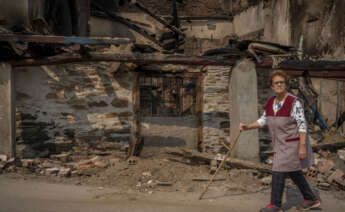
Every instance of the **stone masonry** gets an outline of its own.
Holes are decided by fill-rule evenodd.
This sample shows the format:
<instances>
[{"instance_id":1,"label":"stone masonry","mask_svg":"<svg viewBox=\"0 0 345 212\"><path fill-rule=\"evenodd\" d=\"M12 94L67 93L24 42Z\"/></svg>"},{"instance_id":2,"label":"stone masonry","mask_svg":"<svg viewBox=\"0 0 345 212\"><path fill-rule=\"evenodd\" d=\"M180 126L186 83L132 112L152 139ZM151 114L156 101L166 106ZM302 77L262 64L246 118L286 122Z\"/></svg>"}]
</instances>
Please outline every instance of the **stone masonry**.
<instances>
[{"instance_id":1,"label":"stone masonry","mask_svg":"<svg viewBox=\"0 0 345 212\"><path fill-rule=\"evenodd\" d=\"M17 116L17 148L23 157L46 156L46 154L59 152L59 145L73 144L83 142L91 145L103 141L118 142L123 141L128 142L130 139L130 130L133 112L132 101L132 73L129 73L124 66L117 63L88 63L80 64L53 66L47 66L15 69Z\"/></svg>"},{"instance_id":2,"label":"stone masonry","mask_svg":"<svg viewBox=\"0 0 345 212\"><path fill-rule=\"evenodd\" d=\"M229 137L229 128L230 124L229 109L229 104L230 104L228 92L229 86L229 79L230 67L218 66L208 66L207 69L207 73L204 78L203 85L203 144L206 151L212 153L217 153L221 150L222 146L219 142L222 141L228 141Z\"/></svg>"}]
</instances>

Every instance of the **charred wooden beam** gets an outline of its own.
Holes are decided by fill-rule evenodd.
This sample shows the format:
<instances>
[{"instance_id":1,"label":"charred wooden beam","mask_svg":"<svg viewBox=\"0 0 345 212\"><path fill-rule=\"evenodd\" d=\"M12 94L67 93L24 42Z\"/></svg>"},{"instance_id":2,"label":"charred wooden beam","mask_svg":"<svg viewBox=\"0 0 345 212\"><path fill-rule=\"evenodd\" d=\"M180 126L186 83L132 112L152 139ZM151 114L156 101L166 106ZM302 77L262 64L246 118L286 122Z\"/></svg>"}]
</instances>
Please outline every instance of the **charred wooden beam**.
<instances>
[{"instance_id":1,"label":"charred wooden beam","mask_svg":"<svg viewBox=\"0 0 345 212\"><path fill-rule=\"evenodd\" d=\"M9 62L14 66L28 66L51 65L79 62L98 62L102 61L115 62L129 62L139 64L141 65L146 64L178 64L199 66L204 65L220 65L229 66L233 65L236 61L236 59L224 59L220 57L193 56L187 55L179 55L147 54L101 54L89 53L89 55L85 56L77 54L65 54L39 59L27 59Z\"/></svg>"},{"instance_id":2,"label":"charred wooden beam","mask_svg":"<svg viewBox=\"0 0 345 212\"><path fill-rule=\"evenodd\" d=\"M183 148L165 148L165 153L184 157L197 162L209 164L215 157L214 155L207 153L201 153L195 150ZM271 173L271 166L269 165L254 162L235 158L229 158L226 160L226 164L231 166L232 167L251 169L255 169L262 172L267 173Z\"/></svg>"},{"instance_id":3,"label":"charred wooden beam","mask_svg":"<svg viewBox=\"0 0 345 212\"><path fill-rule=\"evenodd\" d=\"M51 65L78 62L97 62L101 61L116 62L129 62L141 65L150 64L176 64L197 66L208 65L213 65L230 66L234 65L238 58L228 58L209 56L198 56L177 54L173 55L155 54L103 54L89 53L89 55L85 56L77 54L65 54L39 59L27 59L9 62L14 66L28 66ZM321 61L313 63L309 63L310 67L305 65L304 61L293 61L294 66L290 65L291 61L289 62L281 62L276 68L286 71L289 75L302 76L306 70L311 77L338 78L345 78L345 61ZM258 68L272 68L272 64L267 63L268 59L266 58L263 63L257 65ZM315 64L321 65L317 67Z\"/></svg>"},{"instance_id":4,"label":"charred wooden beam","mask_svg":"<svg viewBox=\"0 0 345 212\"><path fill-rule=\"evenodd\" d=\"M280 62L277 68L285 70L304 71L306 70L311 71L345 71L345 61L320 61L300 60L285 60L287 61ZM267 68L271 68L273 64L273 61L271 57L268 57L264 59L262 63L258 64L259 67Z\"/></svg>"},{"instance_id":5,"label":"charred wooden beam","mask_svg":"<svg viewBox=\"0 0 345 212\"><path fill-rule=\"evenodd\" d=\"M103 38L95 37L73 37L57 36L35 35L12 34L0 34L0 41L15 42L19 42L19 41L23 42L40 43L64 44L70 44L91 45L107 45L111 44L115 45L126 44L133 42L128 38L109 38L101 37Z\"/></svg>"},{"instance_id":6,"label":"charred wooden beam","mask_svg":"<svg viewBox=\"0 0 345 212\"><path fill-rule=\"evenodd\" d=\"M179 16L180 21L181 20L190 21L197 20L195 21L202 20L215 20L232 21L233 19L233 17L231 16ZM168 19L173 19L173 17L171 16L163 16L163 18Z\"/></svg>"},{"instance_id":7,"label":"charred wooden beam","mask_svg":"<svg viewBox=\"0 0 345 212\"><path fill-rule=\"evenodd\" d=\"M131 20L127 19L117 15L116 13L112 12L109 11L102 7L94 1L93 0L92 5L98 10L92 10L92 16L98 17L111 20L112 21L118 22L128 27L141 35L157 45L162 48L162 44L153 36L149 33L143 29L132 23L131 24Z\"/></svg>"},{"instance_id":8,"label":"charred wooden beam","mask_svg":"<svg viewBox=\"0 0 345 212\"><path fill-rule=\"evenodd\" d=\"M294 76L300 76L304 75L307 70L309 77L335 78L345 78L345 61L317 61L301 60L303 61L297 60L285 60L272 68L283 70L288 74ZM265 57L261 63L257 64L257 68L267 68L271 69L274 63L271 57Z\"/></svg>"},{"instance_id":9,"label":"charred wooden beam","mask_svg":"<svg viewBox=\"0 0 345 212\"><path fill-rule=\"evenodd\" d=\"M153 18L159 22L163 25L168 28L172 31L182 36L184 36L184 33L177 28L175 26L171 25L163 19L158 16L145 7L145 6L138 2L137 2L133 4L135 5L135 6L144 12L148 14Z\"/></svg>"},{"instance_id":10,"label":"charred wooden beam","mask_svg":"<svg viewBox=\"0 0 345 212\"><path fill-rule=\"evenodd\" d=\"M179 73L183 73L187 72L192 73L197 73L201 72L201 70L200 66L192 66L176 64L149 64L141 66L140 66L139 70L141 70L145 72L145 73L150 72L164 72Z\"/></svg>"}]
</instances>

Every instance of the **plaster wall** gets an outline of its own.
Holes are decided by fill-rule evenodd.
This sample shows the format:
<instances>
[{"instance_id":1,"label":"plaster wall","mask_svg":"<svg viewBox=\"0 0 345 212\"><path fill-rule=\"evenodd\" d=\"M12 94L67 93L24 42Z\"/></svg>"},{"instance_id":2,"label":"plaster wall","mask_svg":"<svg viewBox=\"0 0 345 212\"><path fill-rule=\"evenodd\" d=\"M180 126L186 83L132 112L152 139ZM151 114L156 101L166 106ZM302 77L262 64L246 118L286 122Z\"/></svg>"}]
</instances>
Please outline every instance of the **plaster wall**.
<instances>
[{"instance_id":1,"label":"plaster wall","mask_svg":"<svg viewBox=\"0 0 345 212\"><path fill-rule=\"evenodd\" d=\"M187 37L191 37L203 39L211 39L209 40L217 39L221 39L221 40L233 34L234 32L234 24L230 21L225 21L227 20L222 21L216 20L210 20L206 21L193 21L188 23L188 22L183 23L183 27L187 29L185 33Z\"/></svg>"}]
</instances>

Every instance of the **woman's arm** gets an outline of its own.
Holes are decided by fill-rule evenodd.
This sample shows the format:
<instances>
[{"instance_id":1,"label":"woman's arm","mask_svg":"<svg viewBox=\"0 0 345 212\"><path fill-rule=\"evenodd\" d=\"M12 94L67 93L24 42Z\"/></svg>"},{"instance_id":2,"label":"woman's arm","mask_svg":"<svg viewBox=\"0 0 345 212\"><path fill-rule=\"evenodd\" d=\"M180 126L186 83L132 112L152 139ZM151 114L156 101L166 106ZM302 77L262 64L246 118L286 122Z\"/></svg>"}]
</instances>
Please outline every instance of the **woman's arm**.
<instances>
[{"instance_id":1,"label":"woman's arm","mask_svg":"<svg viewBox=\"0 0 345 212\"><path fill-rule=\"evenodd\" d=\"M300 137L299 150L299 158L302 160L306 158L307 157L306 146L306 133L304 132L299 132Z\"/></svg>"},{"instance_id":2,"label":"woman's arm","mask_svg":"<svg viewBox=\"0 0 345 212\"><path fill-rule=\"evenodd\" d=\"M306 158L307 156L306 147L307 125L306 120L304 115L304 111L302 103L298 100L296 100L294 104L292 109L291 116L297 123L299 134L300 139L299 146L298 154L300 159L302 160Z\"/></svg>"},{"instance_id":3,"label":"woman's arm","mask_svg":"<svg viewBox=\"0 0 345 212\"><path fill-rule=\"evenodd\" d=\"M260 118L256 121L250 124L240 123L239 130L242 131L253 129L256 129L262 127L266 125L266 113L264 112Z\"/></svg>"},{"instance_id":4,"label":"woman's arm","mask_svg":"<svg viewBox=\"0 0 345 212\"><path fill-rule=\"evenodd\" d=\"M256 121L250 124L240 123L239 130L242 131L254 129L256 129L260 127L260 123L259 125L258 121Z\"/></svg>"}]
</instances>

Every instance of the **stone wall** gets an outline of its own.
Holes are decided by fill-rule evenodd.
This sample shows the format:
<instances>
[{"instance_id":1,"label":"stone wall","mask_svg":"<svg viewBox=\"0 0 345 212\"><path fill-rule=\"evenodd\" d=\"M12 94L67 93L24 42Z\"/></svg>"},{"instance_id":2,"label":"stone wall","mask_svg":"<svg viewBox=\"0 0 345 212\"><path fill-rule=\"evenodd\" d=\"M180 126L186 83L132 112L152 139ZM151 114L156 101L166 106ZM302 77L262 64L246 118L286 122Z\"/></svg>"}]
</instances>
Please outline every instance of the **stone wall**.
<instances>
[{"instance_id":1,"label":"stone wall","mask_svg":"<svg viewBox=\"0 0 345 212\"><path fill-rule=\"evenodd\" d=\"M88 145L96 144L101 141L117 142L124 141L129 141L133 107L132 104L133 75L126 70L126 67L117 63L88 63L82 64L37 67L27 68L15 68L15 83L17 114L17 142L18 154L24 157L45 156L51 153L55 153L61 150L60 146L72 146L78 143L88 143Z\"/></svg>"},{"instance_id":2,"label":"stone wall","mask_svg":"<svg viewBox=\"0 0 345 212\"><path fill-rule=\"evenodd\" d=\"M216 66L207 66L207 74L204 76L203 87L203 144L206 152L217 153L221 150L222 146L219 142L222 141L229 141L229 129L230 125L229 108L230 102L228 93L229 89L229 79L230 67Z\"/></svg>"}]
</instances>

